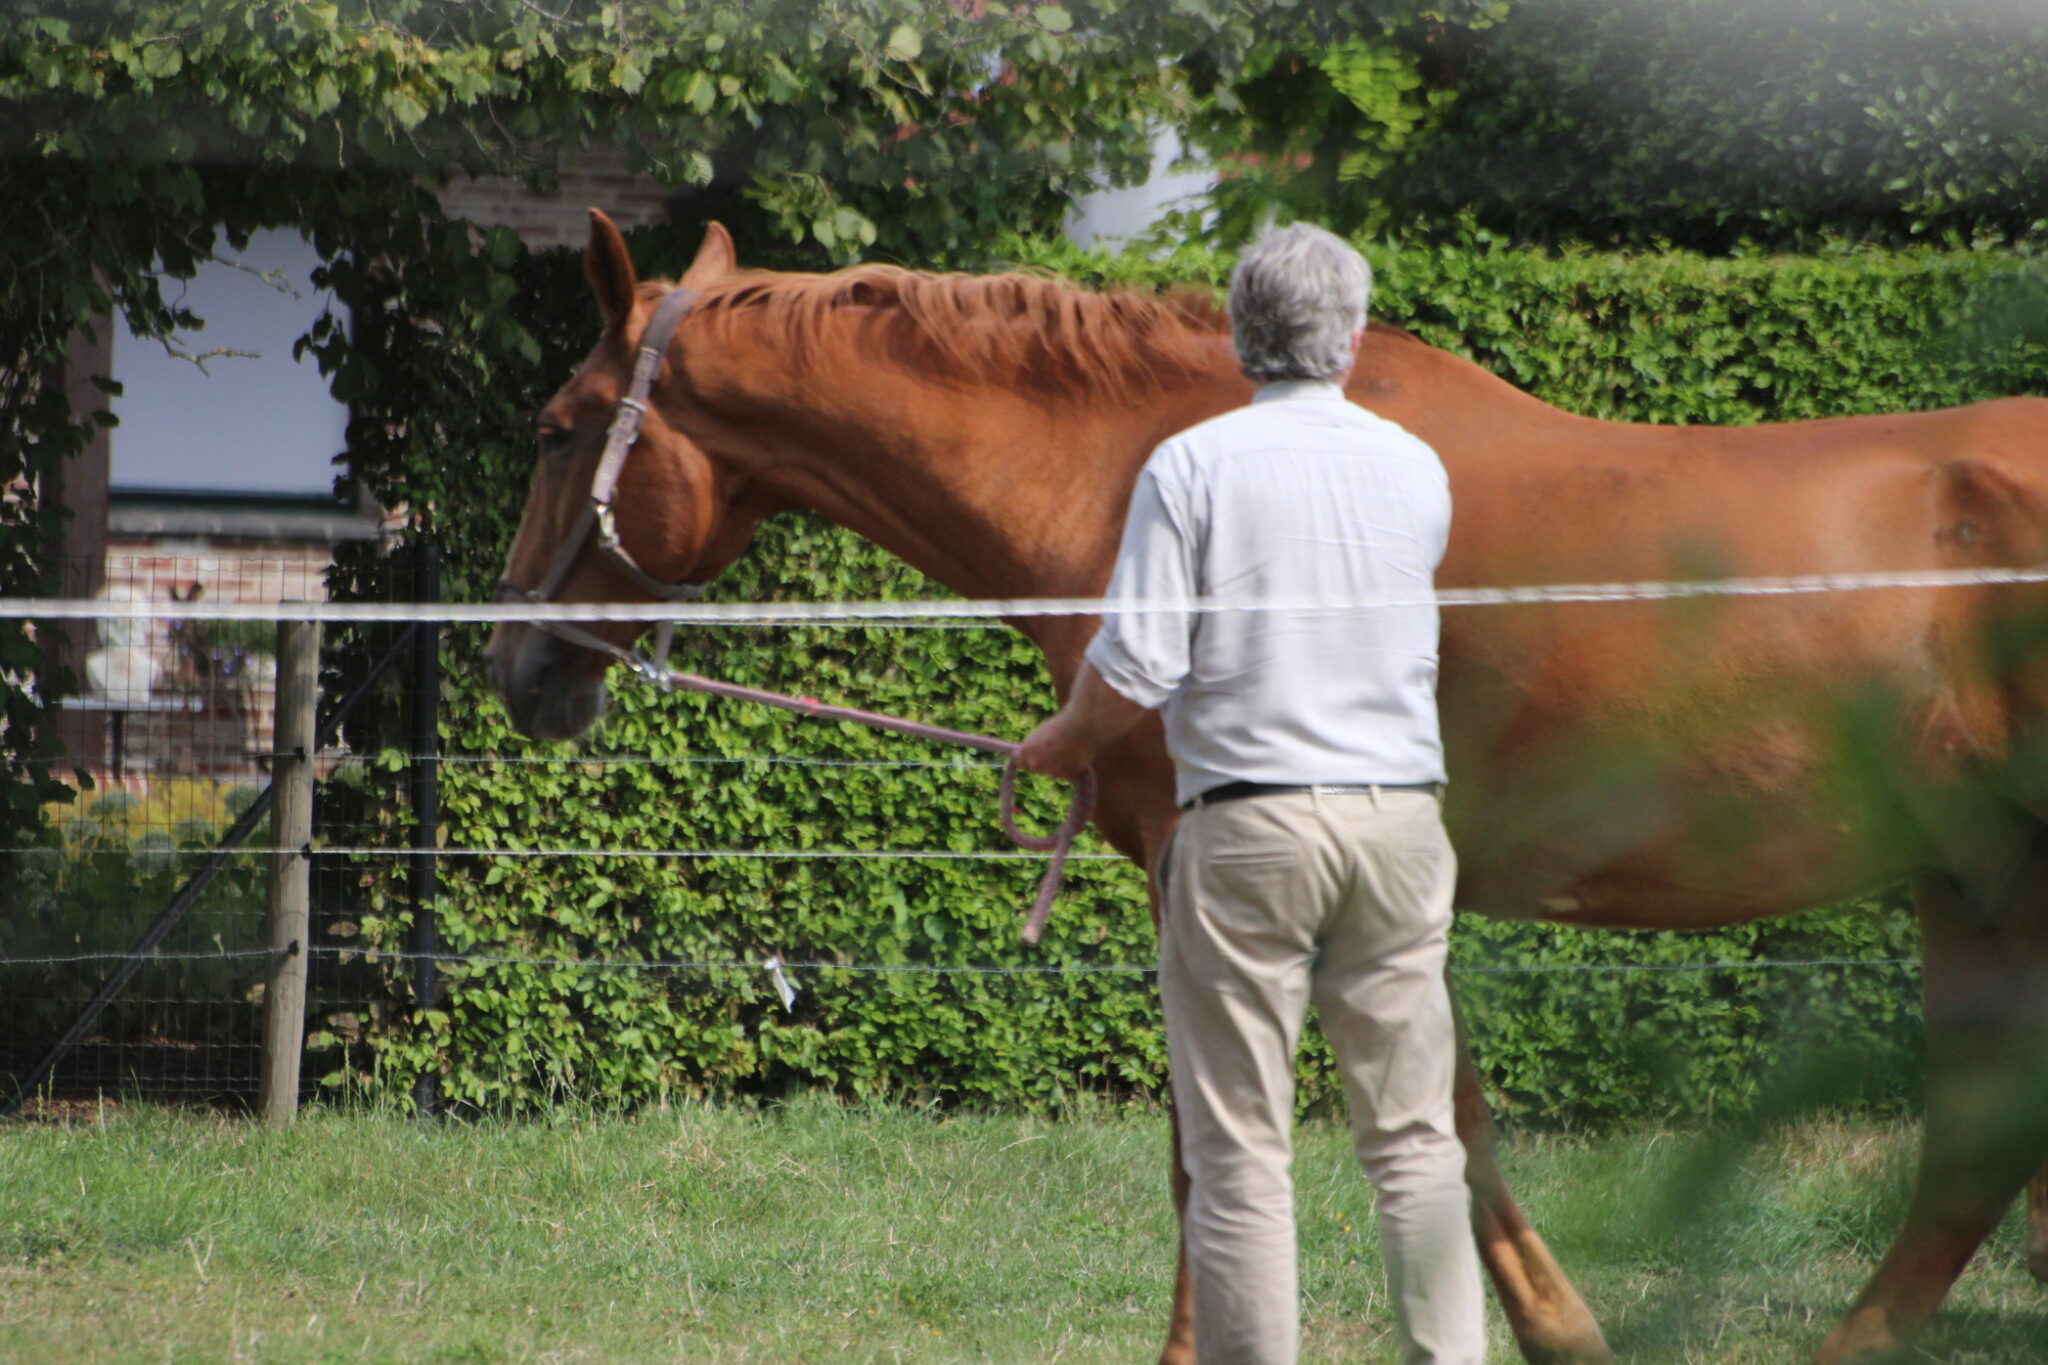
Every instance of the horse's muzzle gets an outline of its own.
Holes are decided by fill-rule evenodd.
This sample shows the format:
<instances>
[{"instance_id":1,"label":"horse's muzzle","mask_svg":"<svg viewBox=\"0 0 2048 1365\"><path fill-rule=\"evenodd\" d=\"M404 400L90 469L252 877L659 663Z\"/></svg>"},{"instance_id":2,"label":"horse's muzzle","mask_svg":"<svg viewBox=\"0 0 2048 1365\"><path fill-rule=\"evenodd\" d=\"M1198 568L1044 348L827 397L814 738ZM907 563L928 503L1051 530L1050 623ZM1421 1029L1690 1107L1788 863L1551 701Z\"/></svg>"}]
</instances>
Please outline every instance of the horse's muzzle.
<instances>
[{"instance_id":1,"label":"horse's muzzle","mask_svg":"<svg viewBox=\"0 0 2048 1365\"><path fill-rule=\"evenodd\" d=\"M556 741L574 739L589 729L602 713L607 699L600 673L593 675L591 653L530 626L515 633L501 633L488 649L492 681L516 730L530 738Z\"/></svg>"}]
</instances>

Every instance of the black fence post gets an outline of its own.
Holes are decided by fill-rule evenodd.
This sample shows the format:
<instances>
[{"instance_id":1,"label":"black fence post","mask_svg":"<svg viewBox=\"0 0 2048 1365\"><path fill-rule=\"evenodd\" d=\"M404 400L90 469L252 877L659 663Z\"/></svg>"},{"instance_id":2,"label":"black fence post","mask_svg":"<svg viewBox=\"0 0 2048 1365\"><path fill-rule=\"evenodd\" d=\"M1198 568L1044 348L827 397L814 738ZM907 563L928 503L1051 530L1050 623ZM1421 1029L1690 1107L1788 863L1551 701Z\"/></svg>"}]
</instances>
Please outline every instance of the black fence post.
<instances>
[{"instance_id":1,"label":"black fence post","mask_svg":"<svg viewBox=\"0 0 2048 1365\"><path fill-rule=\"evenodd\" d=\"M411 764L410 778L416 824L414 842L416 853L409 867L409 891L413 910L412 951L416 954L414 979L416 1027L425 1029L427 1013L438 1006L436 897L438 893L438 706L440 687L438 622L420 622L414 638L410 696ZM439 548L429 542L418 545L415 561L415 600L423 605L439 602ZM417 1077L412 1095L419 1114L434 1114L438 1104L437 1075L431 1064Z\"/></svg>"}]
</instances>

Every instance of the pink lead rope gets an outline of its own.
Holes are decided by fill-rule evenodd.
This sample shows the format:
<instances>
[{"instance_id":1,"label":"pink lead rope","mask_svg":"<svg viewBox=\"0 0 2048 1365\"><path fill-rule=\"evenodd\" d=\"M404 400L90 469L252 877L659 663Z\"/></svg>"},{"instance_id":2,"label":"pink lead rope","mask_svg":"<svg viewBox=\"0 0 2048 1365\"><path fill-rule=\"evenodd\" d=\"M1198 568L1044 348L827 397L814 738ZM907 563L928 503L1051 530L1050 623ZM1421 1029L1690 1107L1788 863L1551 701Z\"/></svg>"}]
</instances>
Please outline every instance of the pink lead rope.
<instances>
[{"instance_id":1,"label":"pink lead rope","mask_svg":"<svg viewBox=\"0 0 2048 1365\"><path fill-rule=\"evenodd\" d=\"M1014 744L1006 758L1000 781L999 811L1002 827L1015 844L1027 850L1051 855L1021 935L1025 944L1036 945L1062 883L1064 866L1076 837L1092 817L1096 801L1097 778L1092 767L1083 771L1074 782L1075 791L1062 822L1050 836L1026 835L1015 825L1014 778L1016 767Z\"/></svg>"},{"instance_id":2,"label":"pink lead rope","mask_svg":"<svg viewBox=\"0 0 2048 1365\"><path fill-rule=\"evenodd\" d=\"M999 815L1004 832L1021 848L1052 855L1020 935L1026 944L1037 944L1062 883L1064 868L1075 838L1093 817L1098 787L1093 768L1081 773L1064 819L1050 836L1033 836L1020 831L1015 822L1016 743L989 736L946 728L854 708L826 704L814 698L793 696L664 669L563 623L543 623L545 628L622 659L645 677L666 688L761 704L815 718L847 721L910 736L968 747L1005 756L999 792Z\"/></svg>"}]
</instances>

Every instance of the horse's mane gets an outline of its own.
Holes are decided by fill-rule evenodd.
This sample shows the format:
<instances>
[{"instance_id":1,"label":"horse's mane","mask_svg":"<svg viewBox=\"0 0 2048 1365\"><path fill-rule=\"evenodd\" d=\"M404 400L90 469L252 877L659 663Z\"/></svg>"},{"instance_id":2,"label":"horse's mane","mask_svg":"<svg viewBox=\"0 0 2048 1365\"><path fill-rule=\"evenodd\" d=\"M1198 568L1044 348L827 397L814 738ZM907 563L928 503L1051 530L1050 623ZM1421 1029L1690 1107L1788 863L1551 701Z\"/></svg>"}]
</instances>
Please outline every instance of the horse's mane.
<instances>
[{"instance_id":1,"label":"horse's mane","mask_svg":"<svg viewBox=\"0 0 2048 1365\"><path fill-rule=\"evenodd\" d=\"M697 307L716 328L750 317L779 330L795 358L814 357L830 318L842 308L888 309L917 347L915 361L921 373L1059 387L1080 383L1099 388L1125 388L1133 379L1159 381L1194 373L1213 361L1214 352L1195 343L1228 336L1229 317L1211 290L1181 284L1153 294L1136 290L1092 291L1060 276L1021 271L984 275L916 271L883 264L864 264L829 273L747 271L706 289ZM1383 340L1423 347L1427 344L1398 326L1374 320L1367 331L1367 345ZM642 295L654 300L675 286L652 280L641 285Z\"/></svg>"},{"instance_id":2,"label":"horse's mane","mask_svg":"<svg viewBox=\"0 0 2048 1365\"><path fill-rule=\"evenodd\" d=\"M827 274L748 272L706 289L698 308L717 327L749 318L778 329L796 356L815 355L831 317L846 308L888 309L915 347L916 364L927 373L937 366L955 376L1052 385L1081 382L1094 386L1126 385L1134 378L1164 378L1193 371L1204 362L1199 342L1227 333L1227 319L1205 290L1177 289L1161 294L1089 291L1059 277L1021 272L981 275L918 272L888 265L860 265Z\"/></svg>"}]
</instances>

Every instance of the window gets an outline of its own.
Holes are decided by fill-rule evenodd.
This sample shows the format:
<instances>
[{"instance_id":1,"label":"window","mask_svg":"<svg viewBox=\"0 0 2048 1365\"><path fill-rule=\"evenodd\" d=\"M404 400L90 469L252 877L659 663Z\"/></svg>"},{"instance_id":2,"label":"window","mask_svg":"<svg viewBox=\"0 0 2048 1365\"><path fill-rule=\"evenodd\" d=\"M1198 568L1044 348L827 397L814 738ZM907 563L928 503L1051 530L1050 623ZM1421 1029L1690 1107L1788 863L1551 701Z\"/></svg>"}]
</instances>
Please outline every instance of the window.
<instances>
[{"instance_id":1,"label":"window","mask_svg":"<svg viewBox=\"0 0 2048 1365\"><path fill-rule=\"evenodd\" d=\"M332 301L312 285L312 272L321 262L311 243L294 230L258 232L240 254L224 247L220 255L239 264L206 263L191 282L165 281L166 297L179 298L207 325L173 338L178 349L205 358L204 367L169 353L161 341L135 337L117 316L112 371L124 390L112 403L120 423L110 435L111 485L115 493L173 493L199 496L334 499L337 456L345 449L347 409L333 398L313 359L294 360L293 346ZM258 272L275 272L275 283Z\"/></svg>"}]
</instances>

